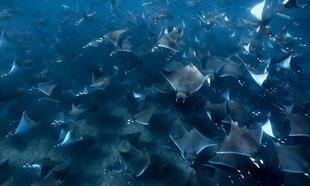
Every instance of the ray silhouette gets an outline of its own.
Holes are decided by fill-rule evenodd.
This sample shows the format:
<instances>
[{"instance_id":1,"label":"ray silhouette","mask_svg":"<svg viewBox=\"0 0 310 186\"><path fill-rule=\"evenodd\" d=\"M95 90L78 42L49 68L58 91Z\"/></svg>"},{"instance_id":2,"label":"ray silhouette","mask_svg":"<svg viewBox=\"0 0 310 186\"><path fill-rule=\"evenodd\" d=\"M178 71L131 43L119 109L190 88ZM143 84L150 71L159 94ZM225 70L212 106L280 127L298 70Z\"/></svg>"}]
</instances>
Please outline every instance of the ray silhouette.
<instances>
[{"instance_id":1,"label":"ray silhouette","mask_svg":"<svg viewBox=\"0 0 310 186\"><path fill-rule=\"evenodd\" d=\"M151 162L147 152L144 150L140 151L135 149L130 152L124 152L120 151L121 159L122 157L123 171L124 171L130 174L130 176L134 178L137 177L141 176L149 166Z\"/></svg>"},{"instance_id":2,"label":"ray silhouette","mask_svg":"<svg viewBox=\"0 0 310 186\"><path fill-rule=\"evenodd\" d=\"M181 98L183 103L185 102L186 96L195 92L199 90L208 76L204 76L197 68L197 67L192 64L189 64L173 71L168 72L166 71L161 71L164 76L168 81L172 87L177 93L176 101L178 102Z\"/></svg>"}]
</instances>

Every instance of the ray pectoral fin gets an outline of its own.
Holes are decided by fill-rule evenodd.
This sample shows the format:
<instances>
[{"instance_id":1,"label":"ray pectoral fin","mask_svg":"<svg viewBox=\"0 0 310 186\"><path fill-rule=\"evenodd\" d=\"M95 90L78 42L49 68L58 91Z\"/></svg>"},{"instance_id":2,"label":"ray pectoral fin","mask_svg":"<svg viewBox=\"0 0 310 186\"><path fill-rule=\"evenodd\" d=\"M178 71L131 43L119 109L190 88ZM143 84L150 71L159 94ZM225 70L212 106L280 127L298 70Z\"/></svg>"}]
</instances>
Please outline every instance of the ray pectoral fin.
<instances>
[{"instance_id":1,"label":"ray pectoral fin","mask_svg":"<svg viewBox=\"0 0 310 186\"><path fill-rule=\"evenodd\" d=\"M174 136L170 134L170 138L178 148L181 152L183 154L185 151L187 145L185 143L188 141L184 141L184 137L183 136L181 137L174 137Z\"/></svg>"},{"instance_id":2,"label":"ray pectoral fin","mask_svg":"<svg viewBox=\"0 0 310 186\"><path fill-rule=\"evenodd\" d=\"M275 138L272 127L270 120L269 118L264 125L262 127L263 132L270 136L271 137Z\"/></svg>"},{"instance_id":3,"label":"ray pectoral fin","mask_svg":"<svg viewBox=\"0 0 310 186\"><path fill-rule=\"evenodd\" d=\"M17 63L17 58L15 55L15 57L10 70L8 74L10 75L16 73L20 71L21 69L20 65Z\"/></svg>"},{"instance_id":4,"label":"ray pectoral fin","mask_svg":"<svg viewBox=\"0 0 310 186\"><path fill-rule=\"evenodd\" d=\"M174 74L173 76L173 72L161 71L161 73L169 83L174 90L176 91L178 87L177 84L177 77L176 79Z\"/></svg>"},{"instance_id":5,"label":"ray pectoral fin","mask_svg":"<svg viewBox=\"0 0 310 186\"><path fill-rule=\"evenodd\" d=\"M178 48L180 45L180 41L182 34L182 29L179 27L174 27L172 31L163 36L162 38L158 40L157 45L159 47L167 48L168 49L173 51L174 52L178 52Z\"/></svg>"},{"instance_id":6,"label":"ray pectoral fin","mask_svg":"<svg viewBox=\"0 0 310 186\"><path fill-rule=\"evenodd\" d=\"M212 140L206 137L202 134L195 128L194 128L189 132L191 132L192 140L195 143L191 145L193 145L195 149L193 150L197 153L195 154L198 154L204 149L211 146L217 146L218 144Z\"/></svg>"},{"instance_id":7,"label":"ray pectoral fin","mask_svg":"<svg viewBox=\"0 0 310 186\"><path fill-rule=\"evenodd\" d=\"M213 164L217 169L222 170L222 166L227 167L237 170L239 170L245 168L247 165L251 163L249 157L238 154L217 154L209 160L209 163Z\"/></svg>"},{"instance_id":8,"label":"ray pectoral fin","mask_svg":"<svg viewBox=\"0 0 310 186\"><path fill-rule=\"evenodd\" d=\"M52 93L54 89L57 85L56 83L52 82L46 82L42 83L39 83L38 86L38 90L42 92L48 96L50 96Z\"/></svg>"},{"instance_id":9,"label":"ray pectoral fin","mask_svg":"<svg viewBox=\"0 0 310 186\"><path fill-rule=\"evenodd\" d=\"M304 146L302 145L285 145L276 143L275 145L279 160L280 169L286 172L297 173L303 173L308 171L309 169L309 163L306 156L305 150L306 150Z\"/></svg>"},{"instance_id":10,"label":"ray pectoral fin","mask_svg":"<svg viewBox=\"0 0 310 186\"><path fill-rule=\"evenodd\" d=\"M267 78L269 74L269 72L266 72L262 74L256 74L248 70L248 71L255 82L260 86L262 86L264 82Z\"/></svg>"},{"instance_id":11,"label":"ray pectoral fin","mask_svg":"<svg viewBox=\"0 0 310 186\"><path fill-rule=\"evenodd\" d=\"M239 124L244 124L250 121L250 117L249 113L245 110L243 106L235 100L231 100L233 101L226 101L226 113L233 121L238 123Z\"/></svg>"},{"instance_id":12,"label":"ray pectoral fin","mask_svg":"<svg viewBox=\"0 0 310 186\"><path fill-rule=\"evenodd\" d=\"M153 107L142 110L138 113L134 115L134 121L138 123L143 125L147 125L149 124L149 120L150 120L152 116L155 111L155 110L156 109L154 105Z\"/></svg>"},{"instance_id":13,"label":"ray pectoral fin","mask_svg":"<svg viewBox=\"0 0 310 186\"><path fill-rule=\"evenodd\" d=\"M261 2L256 5L250 10L251 14L259 20L262 20L264 8L265 6L265 2L266 2L265 0Z\"/></svg>"},{"instance_id":14,"label":"ray pectoral fin","mask_svg":"<svg viewBox=\"0 0 310 186\"><path fill-rule=\"evenodd\" d=\"M56 146L57 147L59 147L71 145L76 143L84 139L82 138L84 137L79 137L79 138L75 136L75 130L73 129L67 131L66 132L63 128L60 133L59 140L58 138L59 142Z\"/></svg>"},{"instance_id":15,"label":"ray pectoral fin","mask_svg":"<svg viewBox=\"0 0 310 186\"><path fill-rule=\"evenodd\" d=\"M115 47L117 47L119 42L125 34L130 29L120 29L122 30L118 30L110 32L104 35L104 37L108 39Z\"/></svg>"},{"instance_id":16,"label":"ray pectoral fin","mask_svg":"<svg viewBox=\"0 0 310 186\"><path fill-rule=\"evenodd\" d=\"M171 132L170 137L171 139L179 149L181 152L184 158L186 157L183 155L190 155L194 156L198 154L204 149L210 146L214 146L218 144L214 142L214 141L206 137L202 134L195 128L194 128L189 131L186 130L183 123L178 121L179 122L175 122L173 129Z\"/></svg>"},{"instance_id":17,"label":"ray pectoral fin","mask_svg":"<svg viewBox=\"0 0 310 186\"><path fill-rule=\"evenodd\" d=\"M255 153L258 149L261 143L262 132L261 129L254 130L252 129L239 128L236 124L231 124L231 128L229 133L218 152L216 152L220 154L223 153L229 153L238 154L246 156L250 156Z\"/></svg>"},{"instance_id":18,"label":"ray pectoral fin","mask_svg":"<svg viewBox=\"0 0 310 186\"><path fill-rule=\"evenodd\" d=\"M288 113L288 117L290 122L290 131L289 136L303 136L310 137L310 123L309 119L306 118L302 116L292 113Z\"/></svg>"},{"instance_id":19,"label":"ray pectoral fin","mask_svg":"<svg viewBox=\"0 0 310 186\"><path fill-rule=\"evenodd\" d=\"M22 117L17 128L15 130L14 135L22 134L27 132L31 130L33 128L39 124L39 123L36 122L29 118L29 117L25 111L24 111L22 115Z\"/></svg>"},{"instance_id":20,"label":"ray pectoral fin","mask_svg":"<svg viewBox=\"0 0 310 186\"><path fill-rule=\"evenodd\" d=\"M178 52L177 45L176 41L174 41L167 37L163 37L165 38L160 39L158 42L157 46L160 47L169 49L173 51L174 52Z\"/></svg>"},{"instance_id":21,"label":"ray pectoral fin","mask_svg":"<svg viewBox=\"0 0 310 186\"><path fill-rule=\"evenodd\" d=\"M183 154L185 150L187 145L185 144L184 137L185 139L188 132L184 126L184 123L182 121L178 120L176 121L175 121L172 127L170 134L170 138L178 148L181 152Z\"/></svg>"},{"instance_id":22,"label":"ray pectoral fin","mask_svg":"<svg viewBox=\"0 0 310 186\"><path fill-rule=\"evenodd\" d=\"M291 67L291 65L292 55L289 55L288 57L281 62L276 65L278 66L285 69L290 69Z\"/></svg>"}]
</instances>

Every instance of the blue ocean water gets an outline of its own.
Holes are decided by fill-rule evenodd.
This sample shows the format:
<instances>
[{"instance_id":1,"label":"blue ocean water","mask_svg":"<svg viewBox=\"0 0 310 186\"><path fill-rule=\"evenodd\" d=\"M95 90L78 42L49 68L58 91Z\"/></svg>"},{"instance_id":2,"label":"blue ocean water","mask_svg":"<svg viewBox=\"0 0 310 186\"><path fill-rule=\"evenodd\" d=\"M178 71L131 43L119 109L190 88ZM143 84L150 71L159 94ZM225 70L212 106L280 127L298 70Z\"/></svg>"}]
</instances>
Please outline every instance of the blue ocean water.
<instances>
[{"instance_id":1,"label":"blue ocean water","mask_svg":"<svg viewBox=\"0 0 310 186\"><path fill-rule=\"evenodd\" d=\"M256 0L250 1L232 0L14 0L0 0L0 185L17 186L49 185L53 186L106 185L269 185L310 185L310 117L310 34L310 3L306 0Z\"/></svg>"}]
</instances>

